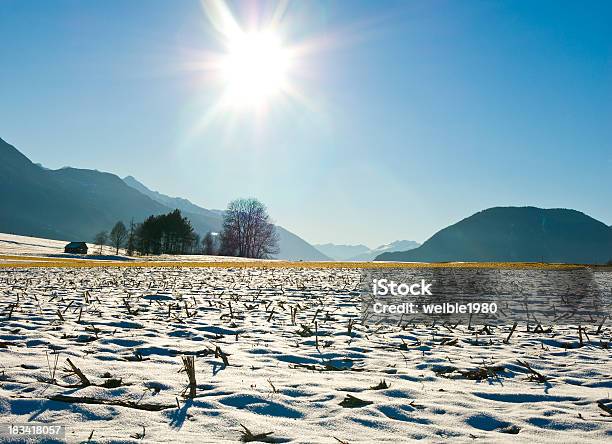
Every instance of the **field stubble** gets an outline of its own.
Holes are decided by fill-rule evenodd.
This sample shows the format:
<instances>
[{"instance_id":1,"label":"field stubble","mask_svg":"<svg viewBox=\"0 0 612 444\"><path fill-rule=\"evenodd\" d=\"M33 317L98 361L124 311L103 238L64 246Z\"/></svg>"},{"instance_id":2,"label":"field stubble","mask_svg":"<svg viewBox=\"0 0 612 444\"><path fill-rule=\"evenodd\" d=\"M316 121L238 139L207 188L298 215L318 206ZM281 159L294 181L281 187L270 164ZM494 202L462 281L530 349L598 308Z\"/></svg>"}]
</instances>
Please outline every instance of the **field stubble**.
<instances>
[{"instance_id":1,"label":"field stubble","mask_svg":"<svg viewBox=\"0 0 612 444\"><path fill-rule=\"evenodd\" d=\"M0 274L0 422L53 422L67 425L66 440L177 442L263 441L274 442L394 442L417 439L491 442L511 440L517 433L522 440L547 441L606 441L612 436L612 403L608 397L612 386L609 321L598 320L581 328L544 325L528 332L524 323L503 326L395 325L362 325L359 304L360 272L353 268L173 268L163 267L45 268L4 268Z\"/></svg>"}]
</instances>

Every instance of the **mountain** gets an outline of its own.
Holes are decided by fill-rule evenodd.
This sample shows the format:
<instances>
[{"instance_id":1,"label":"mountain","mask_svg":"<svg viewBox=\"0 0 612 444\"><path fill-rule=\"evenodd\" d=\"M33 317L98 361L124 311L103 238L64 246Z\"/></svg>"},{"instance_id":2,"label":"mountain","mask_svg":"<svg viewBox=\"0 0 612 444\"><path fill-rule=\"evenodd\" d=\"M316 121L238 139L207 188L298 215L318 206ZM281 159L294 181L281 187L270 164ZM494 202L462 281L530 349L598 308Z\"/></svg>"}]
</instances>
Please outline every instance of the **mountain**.
<instances>
[{"instance_id":1,"label":"mountain","mask_svg":"<svg viewBox=\"0 0 612 444\"><path fill-rule=\"evenodd\" d=\"M182 212L186 212L204 215L204 216L218 218L219 213L200 207L186 199L178 197L171 197L149 189L143 184L132 176L126 176L122 180L129 186L148 196L154 200L169 208L178 209Z\"/></svg>"},{"instance_id":2,"label":"mountain","mask_svg":"<svg viewBox=\"0 0 612 444\"><path fill-rule=\"evenodd\" d=\"M171 208L177 208L188 214L192 214L190 219L194 218L199 221L202 217L211 226L211 230L199 231L202 235L207 231L213 231L217 232L221 231L223 212L222 210L211 210L195 205L187 199L169 196L150 189L132 176L127 176L123 180L127 185L134 188L147 196L160 203ZM296 235L276 224L277 232L279 236L279 242L280 252L275 258L289 260L324 261L330 260L330 258Z\"/></svg>"},{"instance_id":3,"label":"mountain","mask_svg":"<svg viewBox=\"0 0 612 444\"><path fill-rule=\"evenodd\" d=\"M347 260L351 257L371 251L369 247L361 244L357 245L341 245L329 243L325 244L315 244L314 247L327 256L335 260Z\"/></svg>"},{"instance_id":4,"label":"mountain","mask_svg":"<svg viewBox=\"0 0 612 444\"><path fill-rule=\"evenodd\" d=\"M116 175L95 170L68 168L49 170L33 163L13 146L0 139L0 232L48 238L90 241L100 230L110 230L117 220L122 220L127 223L132 219L138 222L153 214L167 213L177 207L174 203L181 202L184 207L184 215L190 219L196 232L203 234L209 231L220 231L222 212L206 210L182 199L164 204L162 198L167 196L160 195L155 199L134 188ZM328 260L328 258L302 239L278 226L281 253L278 258L296 260Z\"/></svg>"},{"instance_id":5,"label":"mountain","mask_svg":"<svg viewBox=\"0 0 612 444\"><path fill-rule=\"evenodd\" d=\"M127 176L122 179L125 184L132 188L149 197L153 200L168 208L181 210L182 213L191 215L189 219L195 218L195 223L202 228L195 230L203 235L209 231L219 232L221 230L222 212L211 211L196 205L186 199L178 197L171 197L150 189L132 176Z\"/></svg>"},{"instance_id":6,"label":"mountain","mask_svg":"<svg viewBox=\"0 0 612 444\"><path fill-rule=\"evenodd\" d=\"M409 251L383 253L375 258L380 261L404 261L427 262L463 261L524 262L583 263L604 263L612 259L612 229L603 223L578 211L567 209L544 209L532 207L495 207L477 213L436 233L420 247Z\"/></svg>"},{"instance_id":7,"label":"mountain","mask_svg":"<svg viewBox=\"0 0 612 444\"><path fill-rule=\"evenodd\" d=\"M353 245L339 245L330 243L326 244L314 244L317 249L335 260L342 261L371 261L377 256L385 252L392 251L403 251L418 247L420 244L414 241L404 240L400 240L371 249L363 244Z\"/></svg>"},{"instance_id":8,"label":"mountain","mask_svg":"<svg viewBox=\"0 0 612 444\"><path fill-rule=\"evenodd\" d=\"M406 251L418 248L421 244L415 241L407 240L399 240L386 244L382 245L365 253L360 254L352 257L347 260L354 261L371 261L381 254L388 252Z\"/></svg>"},{"instance_id":9,"label":"mountain","mask_svg":"<svg viewBox=\"0 0 612 444\"><path fill-rule=\"evenodd\" d=\"M279 236L279 241L280 253L276 258L291 260L318 261L328 261L332 260L314 247L306 242L298 236L278 225L276 225L277 232Z\"/></svg>"},{"instance_id":10,"label":"mountain","mask_svg":"<svg viewBox=\"0 0 612 444\"><path fill-rule=\"evenodd\" d=\"M152 214L157 214L167 211L165 207L126 185L121 179L114 175L91 170L68 168L57 170L48 170L34 164L14 147L0 139L0 231L4 232L56 239L91 240L96 232L110 228L119 218L128 221L133 217L137 220Z\"/></svg>"}]
</instances>

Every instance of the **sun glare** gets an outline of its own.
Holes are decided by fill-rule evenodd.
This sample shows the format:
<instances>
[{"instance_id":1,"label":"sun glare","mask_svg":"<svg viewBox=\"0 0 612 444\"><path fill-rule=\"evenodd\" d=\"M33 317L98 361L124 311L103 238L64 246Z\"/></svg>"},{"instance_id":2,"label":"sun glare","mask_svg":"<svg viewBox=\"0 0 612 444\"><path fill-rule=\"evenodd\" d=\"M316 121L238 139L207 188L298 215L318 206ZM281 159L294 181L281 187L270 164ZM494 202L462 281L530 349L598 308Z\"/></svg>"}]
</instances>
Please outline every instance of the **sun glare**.
<instances>
[{"instance_id":1,"label":"sun glare","mask_svg":"<svg viewBox=\"0 0 612 444\"><path fill-rule=\"evenodd\" d=\"M232 126L242 116L249 115L256 118L251 121L260 126L272 112L287 109L297 103L308 107L309 102L297 84L304 78L304 57L313 48L306 42L292 39L290 22L287 14L288 2L282 0L268 9L262 6L242 9L242 14L235 15L225 0L202 0L202 6L207 19L207 30L216 40L216 48L209 51L189 54L193 59L186 64L205 74L203 80L217 96L215 101L207 102L207 107L197 126L201 129L214 121L223 120L225 125Z\"/></svg>"},{"instance_id":2,"label":"sun glare","mask_svg":"<svg viewBox=\"0 0 612 444\"><path fill-rule=\"evenodd\" d=\"M282 92L286 87L290 59L288 51L282 46L280 38L270 31L247 33L241 32L227 43L227 52L221 61L221 74L227 88L226 97L230 105L239 106L259 106L274 96Z\"/></svg>"}]
</instances>

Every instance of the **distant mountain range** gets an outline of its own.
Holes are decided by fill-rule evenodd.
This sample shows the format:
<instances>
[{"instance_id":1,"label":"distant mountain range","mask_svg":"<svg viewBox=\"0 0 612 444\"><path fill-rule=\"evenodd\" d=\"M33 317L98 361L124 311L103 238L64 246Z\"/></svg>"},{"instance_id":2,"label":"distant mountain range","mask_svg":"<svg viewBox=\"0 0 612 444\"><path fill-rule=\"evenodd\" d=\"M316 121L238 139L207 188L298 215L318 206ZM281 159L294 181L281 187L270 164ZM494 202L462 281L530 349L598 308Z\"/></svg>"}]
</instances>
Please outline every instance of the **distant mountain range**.
<instances>
[{"instance_id":1,"label":"distant mountain range","mask_svg":"<svg viewBox=\"0 0 612 444\"><path fill-rule=\"evenodd\" d=\"M347 260L352 257L370 251L370 248L366 246L361 244L357 245L344 245L338 244L329 243L325 244L313 244L314 247L327 256L334 260Z\"/></svg>"},{"instance_id":2,"label":"distant mountain range","mask_svg":"<svg viewBox=\"0 0 612 444\"><path fill-rule=\"evenodd\" d=\"M87 169L66 168L51 170L33 163L13 146L0 138L0 232L49 238L90 241L100 230L110 230L116 221L122 220L127 224L133 218L137 223L152 214L161 214L179 208L190 220L196 232L202 235L209 231L220 231L223 211L208 210L193 204L186 199L174 198L152 191L130 176L124 180L113 174ZM329 258L299 237L277 225L280 241L280 259L297 260L329 260Z\"/></svg>"},{"instance_id":3,"label":"distant mountain range","mask_svg":"<svg viewBox=\"0 0 612 444\"><path fill-rule=\"evenodd\" d=\"M364 245L342 245L326 244L315 247L282 227L277 226L280 239L280 253L277 258L292 260L368 260L433 262L456 261L512 261L578 263L604 263L612 260L612 228L578 211L567 209L543 209L532 207L496 207L479 212L436 233L421 246L412 241L398 241L372 249ZM195 230L202 235L209 231L218 232L221 228L223 211L202 208L185 199L165 195L151 190L131 176L122 179L113 174L88 169L66 168L51 170L35 164L11 145L0 139L0 232L56 239L91 241L96 232L110 229L118 219L128 223L133 218L137 223L152 214L163 214L177 207L190 219Z\"/></svg>"},{"instance_id":4,"label":"distant mountain range","mask_svg":"<svg viewBox=\"0 0 612 444\"><path fill-rule=\"evenodd\" d=\"M212 231L220 233L221 229L224 210L206 209L198 206L186 199L177 197L171 197L160 193L156 191L151 190L132 176L127 176L123 180L127 185L139 191L145 195L169 208L177 208L186 214L197 215L196 219L203 218L210 226ZM295 260L303 260L326 261L330 260L330 258L296 235L276 224L277 231L279 238L280 253L276 256L278 259Z\"/></svg>"},{"instance_id":5,"label":"distant mountain range","mask_svg":"<svg viewBox=\"0 0 612 444\"><path fill-rule=\"evenodd\" d=\"M413 249L421 246L418 242L407 240L398 240L372 249L362 244L354 245L341 245L329 243L325 244L315 244L314 246L325 255L337 261L370 261L379 255L385 252L405 251Z\"/></svg>"},{"instance_id":6,"label":"distant mountain range","mask_svg":"<svg viewBox=\"0 0 612 444\"><path fill-rule=\"evenodd\" d=\"M427 262L463 261L484 261L576 263L605 263L612 259L612 228L597 220L578 211L567 209L544 209L532 207L495 207L477 213L436 233L420 247L409 251L383 253L375 258L379 261L404 261Z\"/></svg>"}]
</instances>

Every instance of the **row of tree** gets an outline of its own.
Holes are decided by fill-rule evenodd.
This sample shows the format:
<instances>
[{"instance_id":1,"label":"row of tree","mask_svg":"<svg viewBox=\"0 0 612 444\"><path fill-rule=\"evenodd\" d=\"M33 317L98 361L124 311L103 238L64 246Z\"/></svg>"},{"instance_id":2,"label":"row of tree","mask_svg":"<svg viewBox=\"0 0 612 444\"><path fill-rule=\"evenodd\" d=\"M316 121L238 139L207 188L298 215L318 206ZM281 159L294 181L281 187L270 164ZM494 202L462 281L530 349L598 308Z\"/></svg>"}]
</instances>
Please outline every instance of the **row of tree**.
<instances>
[{"instance_id":1,"label":"row of tree","mask_svg":"<svg viewBox=\"0 0 612 444\"><path fill-rule=\"evenodd\" d=\"M193 248L199 241L188 219L182 216L180 210L177 209L165 215L150 216L141 224L137 227L133 242L133 247L137 249L141 254L184 254L192 252Z\"/></svg>"},{"instance_id":2,"label":"row of tree","mask_svg":"<svg viewBox=\"0 0 612 444\"><path fill-rule=\"evenodd\" d=\"M103 245L112 245L117 255L124 246L128 255L139 254L143 255L172 254L199 254L233 256L251 258L268 258L278 253L278 235L264 205L256 199L250 198L231 201L224 213L221 234L209 232L202 238L195 233L190 221L177 209L167 214L149 216L144 222L137 224L130 222L129 230L122 221L117 222L110 232L102 231L96 235L95 242L101 255Z\"/></svg>"},{"instance_id":3,"label":"row of tree","mask_svg":"<svg viewBox=\"0 0 612 444\"><path fill-rule=\"evenodd\" d=\"M99 254L102 254L104 245L110 245L116 249L116 254L119 254L119 249L123 247L128 235L127 229L122 221L118 221L112 229L110 234L106 231L102 231L97 234L94 239L94 243L99 249Z\"/></svg>"}]
</instances>

